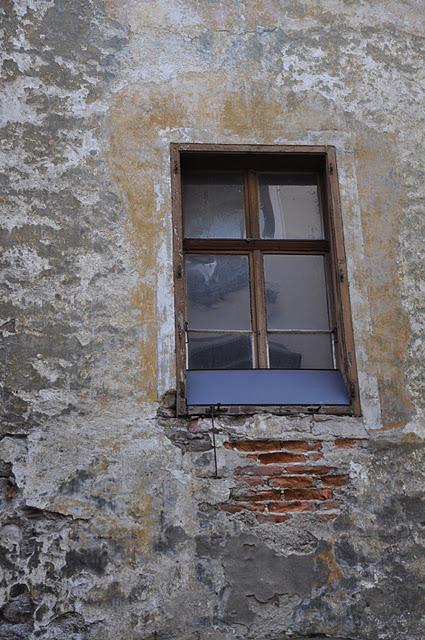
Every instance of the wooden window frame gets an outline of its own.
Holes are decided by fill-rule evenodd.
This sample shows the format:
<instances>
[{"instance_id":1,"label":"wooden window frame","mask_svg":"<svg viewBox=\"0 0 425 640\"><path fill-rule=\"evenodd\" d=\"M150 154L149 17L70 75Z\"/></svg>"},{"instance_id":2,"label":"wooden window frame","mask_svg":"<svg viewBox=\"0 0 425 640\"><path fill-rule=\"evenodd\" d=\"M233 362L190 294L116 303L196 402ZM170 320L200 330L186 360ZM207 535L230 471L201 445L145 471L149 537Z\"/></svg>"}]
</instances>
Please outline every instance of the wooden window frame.
<instances>
[{"instance_id":1,"label":"wooden window frame","mask_svg":"<svg viewBox=\"0 0 425 640\"><path fill-rule=\"evenodd\" d=\"M250 278L251 296L256 309L253 330L260 337L255 341L258 368L265 368L267 360L265 331L267 331L261 252L287 254L322 255L329 256L327 260L330 298L336 335L335 345L336 357L343 379L350 395L350 404L342 406L279 405L275 406L255 405L240 406L220 405L217 413L232 414L268 412L283 415L298 413L313 413L360 416L361 412L348 280L347 273L335 147L327 145L234 145L183 143L170 143L172 200L176 345L176 404L177 416L210 414L210 406L188 406L186 402L186 323L185 312L186 298L184 268L184 254L189 251L199 253L248 254L253 274ZM271 168L260 170L279 171L278 160L291 167L288 171L297 172L297 166L308 172L309 163L322 167L317 171L320 180L319 189L325 229L326 240L288 240L260 239L256 212L258 205L257 181L248 168L262 162L267 157ZM182 158L189 159L197 166L203 162L210 166L217 162L217 168L221 168L225 159L231 169L233 164L246 165L244 191L247 239L184 239L182 201Z\"/></svg>"}]
</instances>

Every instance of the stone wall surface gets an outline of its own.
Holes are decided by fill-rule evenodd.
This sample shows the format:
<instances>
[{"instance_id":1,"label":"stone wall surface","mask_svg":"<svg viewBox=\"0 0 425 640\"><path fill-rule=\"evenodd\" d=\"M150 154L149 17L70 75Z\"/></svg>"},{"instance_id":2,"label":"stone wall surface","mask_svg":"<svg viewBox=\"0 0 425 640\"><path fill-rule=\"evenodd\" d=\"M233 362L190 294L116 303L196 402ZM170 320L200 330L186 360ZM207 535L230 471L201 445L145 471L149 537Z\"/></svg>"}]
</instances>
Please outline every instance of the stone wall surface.
<instances>
[{"instance_id":1,"label":"stone wall surface","mask_svg":"<svg viewBox=\"0 0 425 640\"><path fill-rule=\"evenodd\" d=\"M422 0L3 0L0 6L3 52L1 84L2 244L0 506L0 639L5 640L208 640L246 639L421 640L425 637L424 369L423 310L425 165L423 156L425 11ZM218 469L215 474L211 419L174 417L174 329L169 142L297 144L330 144L336 146L363 416L359 418L319 415L222 417L215 421Z\"/></svg>"}]
</instances>

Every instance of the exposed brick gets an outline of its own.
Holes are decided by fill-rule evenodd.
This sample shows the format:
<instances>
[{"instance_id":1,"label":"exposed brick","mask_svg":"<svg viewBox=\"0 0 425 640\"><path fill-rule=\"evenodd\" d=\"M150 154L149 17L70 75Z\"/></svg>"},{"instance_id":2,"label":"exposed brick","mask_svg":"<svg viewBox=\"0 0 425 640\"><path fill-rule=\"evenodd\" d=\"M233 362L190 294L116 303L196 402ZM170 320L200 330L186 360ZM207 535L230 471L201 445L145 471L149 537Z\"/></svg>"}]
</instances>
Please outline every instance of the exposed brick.
<instances>
[{"instance_id":1,"label":"exposed brick","mask_svg":"<svg viewBox=\"0 0 425 640\"><path fill-rule=\"evenodd\" d=\"M232 503L222 503L219 508L223 511L231 513L236 513L247 510L250 511L264 511L265 507L265 504L240 503L236 504Z\"/></svg>"},{"instance_id":2,"label":"exposed brick","mask_svg":"<svg viewBox=\"0 0 425 640\"><path fill-rule=\"evenodd\" d=\"M302 454L296 454L284 452L275 452L271 453L258 454L258 458L259 462L263 464L286 463L306 462L307 460L306 456Z\"/></svg>"},{"instance_id":3,"label":"exposed brick","mask_svg":"<svg viewBox=\"0 0 425 640\"><path fill-rule=\"evenodd\" d=\"M236 513L242 511L243 511L243 505L231 504L221 504L220 507L221 510L227 512L232 513Z\"/></svg>"},{"instance_id":4,"label":"exposed brick","mask_svg":"<svg viewBox=\"0 0 425 640\"><path fill-rule=\"evenodd\" d=\"M309 466L296 465L289 467L281 466L283 467L277 467L280 471L281 474L290 474L295 475L300 474L304 475L305 474L317 475L319 476L331 474L334 468L320 465L315 466L313 465ZM277 474L269 474L272 475L279 475Z\"/></svg>"},{"instance_id":5,"label":"exposed brick","mask_svg":"<svg viewBox=\"0 0 425 640\"><path fill-rule=\"evenodd\" d=\"M238 501L260 501L279 500L281 496L281 492L277 490L269 490L267 491L259 491L248 494L231 495L231 499Z\"/></svg>"},{"instance_id":6,"label":"exposed brick","mask_svg":"<svg viewBox=\"0 0 425 640\"><path fill-rule=\"evenodd\" d=\"M280 475L283 471L285 467L277 466L268 466L248 465L250 466L240 467L236 468L234 473L238 476L239 475L268 476L275 476ZM331 468L327 472L331 471Z\"/></svg>"},{"instance_id":7,"label":"exposed brick","mask_svg":"<svg viewBox=\"0 0 425 640\"><path fill-rule=\"evenodd\" d=\"M258 521L263 523L266 522L281 523L286 521L290 519L291 517L290 515L286 515L264 514L258 514L257 513L256 518Z\"/></svg>"},{"instance_id":8,"label":"exposed brick","mask_svg":"<svg viewBox=\"0 0 425 640\"><path fill-rule=\"evenodd\" d=\"M309 474L313 476L319 476L332 474L335 469L331 467L323 466L319 465L315 466L294 464L294 466L286 467L288 466L268 465L249 465L242 467L237 467L234 472L236 476L242 475L267 476L294 475L304 475Z\"/></svg>"},{"instance_id":9,"label":"exposed brick","mask_svg":"<svg viewBox=\"0 0 425 640\"><path fill-rule=\"evenodd\" d=\"M263 476L240 476L236 479L238 480L238 485L255 486L267 486L268 480L268 478Z\"/></svg>"},{"instance_id":10,"label":"exposed brick","mask_svg":"<svg viewBox=\"0 0 425 640\"><path fill-rule=\"evenodd\" d=\"M340 487L348 483L348 476L346 475L329 475L331 476L326 476L321 478L322 483L326 486Z\"/></svg>"},{"instance_id":11,"label":"exposed brick","mask_svg":"<svg viewBox=\"0 0 425 640\"><path fill-rule=\"evenodd\" d=\"M312 511L316 509L315 503L311 502L303 502L299 501L297 502L277 502L269 503L268 510L272 512L297 512Z\"/></svg>"},{"instance_id":12,"label":"exposed brick","mask_svg":"<svg viewBox=\"0 0 425 640\"><path fill-rule=\"evenodd\" d=\"M257 452L279 451L283 450L292 451L311 451L320 449L322 444L320 441L293 441L271 440L247 440L249 441L237 442L225 442L223 447L230 449L235 449L244 452Z\"/></svg>"},{"instance_id":13,"label":"exposed brick","mask_svg":"<svg viewBox=\"0 0 425 640\"><path fill-rule=\"evenodd\" d=\"M367 442L367 439L357 439L337 438L335 441L335 446L341 448L349 448L357 446L361 446Z\"/></svg>"},{"instance_id":14,"label":"exposed brick","mask_svg":"<svg viewBox=\"0 0 425 640\"><path fill-rule=\"evenodd\" d=\"M301 488L299 489L291 489L285 490L284 494L284 498L288 500L328 500L333 497L333 493L331 489L305 489Z\"/></svg>"},{"instance_id":15,"label":"exposed brick","mask_svg":"<svg viewBox=\"0 0 425 640\"><path fill-rule=\"evenodd\" d=\"M314 480L307 476L286 476L284 477L280 477L272 478L269 482L271 486L286 488L301 488L312 487L314 484Z\"/></svg>"}]
</instances>

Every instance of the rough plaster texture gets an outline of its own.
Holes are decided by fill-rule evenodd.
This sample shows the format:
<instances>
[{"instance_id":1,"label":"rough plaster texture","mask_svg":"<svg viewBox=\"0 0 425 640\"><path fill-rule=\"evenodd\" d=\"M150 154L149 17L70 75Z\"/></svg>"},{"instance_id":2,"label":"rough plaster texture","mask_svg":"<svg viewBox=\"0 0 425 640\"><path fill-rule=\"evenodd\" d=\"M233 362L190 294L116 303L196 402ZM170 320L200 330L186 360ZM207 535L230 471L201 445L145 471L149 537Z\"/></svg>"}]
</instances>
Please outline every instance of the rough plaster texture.
<instances>
[{"instance_id":1,"label":"rough plaster texture","mask_svg":"<svg viewBox=\"0 0 425 640\"><path fill-rule=\"evenodd\" d=\"M251 0L3 0L0 25L4 33L1 101L2 217L2 423L1 428L0 639L87 640L223 640L231 638L282 640L311 637L350 640L422 640L425 636L424 476L423 217L424 195L423 112L425 11L421 0ZM292 417L259 416L218 421L219 479L214 479L209 421L174 420L169 395L157 414L161 395L174 387L174 355L169 142L314 143L336 145L363 411L363 418ZM259 522L252 513L225 513L218 508L231 493L238 454L222 447L229 438L304 439L308 437L327 443L342 437L370 438L367 444L333 460L350 477L339 516L329 521L301 512L282 523Z\"/></svg>"}]
</instances>

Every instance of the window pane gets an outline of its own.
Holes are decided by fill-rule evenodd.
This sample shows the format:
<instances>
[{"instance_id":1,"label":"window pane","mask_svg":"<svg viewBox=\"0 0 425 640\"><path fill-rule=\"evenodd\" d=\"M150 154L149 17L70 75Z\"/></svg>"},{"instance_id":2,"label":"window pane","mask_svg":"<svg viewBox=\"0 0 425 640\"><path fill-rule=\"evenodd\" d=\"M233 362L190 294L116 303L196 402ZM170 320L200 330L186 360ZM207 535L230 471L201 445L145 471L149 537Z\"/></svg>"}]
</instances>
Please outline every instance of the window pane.
<instances>
[{"instance_id":1,"label":"window pane","mask_svg":"<svg viewBox=\"0 0 425 640\"><path fill-rule=\"evenodd\" d=\"M315 174L261 174L260 179L260 229L262 238L289 239L323 239L324 235L319 200L317 181Z\"/></svg>"},{"instance_id":2,"label":"window pane","mask_svg":"<svg viewBox=\"0 0 425 640\"><path fill-rule=\"evenodd\" d=\"M248 369L252 368L252 355L251 334L233 334L229 333L217 334L206 334L189 332L188 336L189 342L188 346L189 362L189 369Z\"/></svg>"},{"instance_id":3,"label":"window pane","mask_svg":"<svg viewBox=\"0 0 425 640\"><path fill-rule=\"evenodd\" d=\"M334 369L332 353L332 339L330 334L268 334L269 346L270 368L309 369Z\"/></svg>"},{"instance_id":4,"label":"window pane","mask_svg":"<svg viewBox=\"0 0 425 640\"><path fill-rule=\"evenodd\" d=\"M233 255L193 255L186 255L187 310L188 328L201 330L234 329L251 329L248 268L248 257Z\"/></svg>"},{"instance_id":5,"label":"window pane","mask_svg":"<svg viewBox=\"0 0 425 640\"><path fill-rule=\"evenodd\" d=\"M183 193L184 231L186 238L245 238L245 217L244 210L243 177L241 173L218 173L200 174L192 173L184 178Z\"/></svg>"},{"instance_id":6,"label":"window pane","mask_svg":"<svg viewBox=\"0 0 425 640\"><path fill-rule=\"evenodd\" d=\"M264 255L265 284L268 330L291 329L328 329L329 325L324 260L324 256L284 255Z\"/></svg>"}]
</instances>

